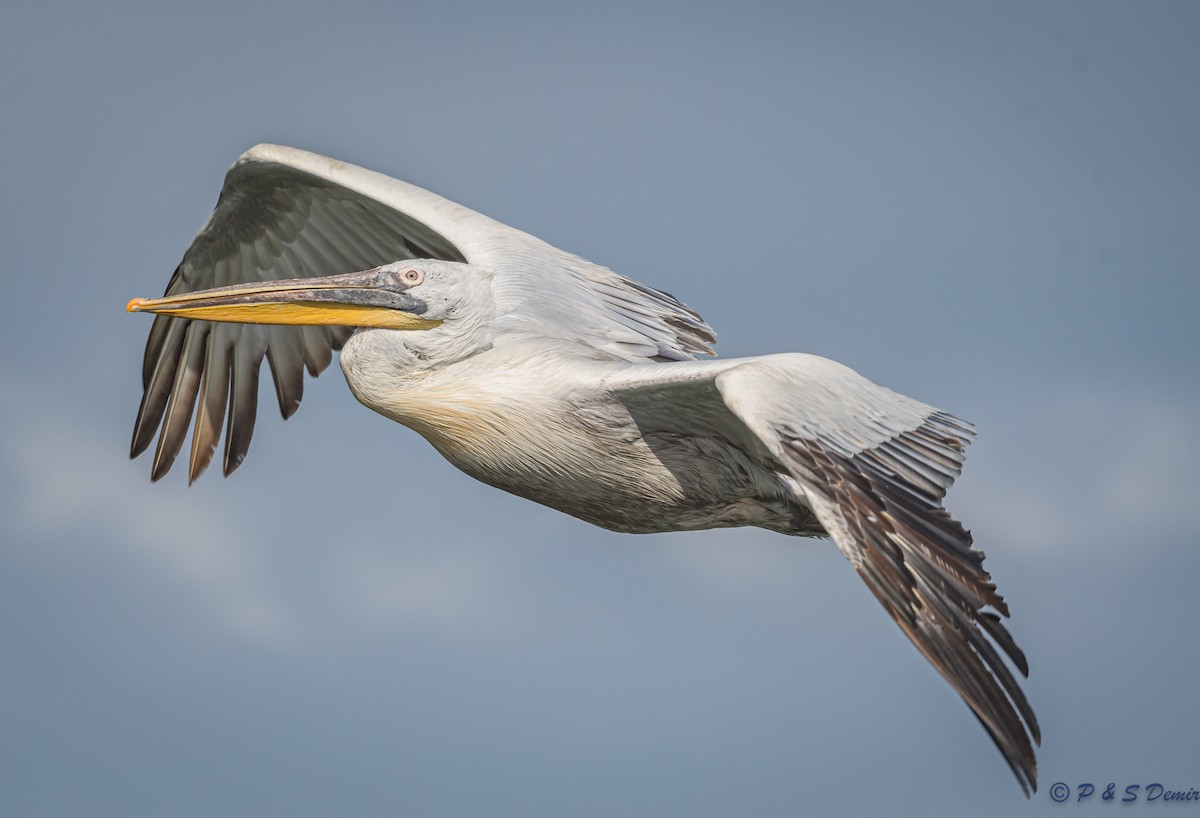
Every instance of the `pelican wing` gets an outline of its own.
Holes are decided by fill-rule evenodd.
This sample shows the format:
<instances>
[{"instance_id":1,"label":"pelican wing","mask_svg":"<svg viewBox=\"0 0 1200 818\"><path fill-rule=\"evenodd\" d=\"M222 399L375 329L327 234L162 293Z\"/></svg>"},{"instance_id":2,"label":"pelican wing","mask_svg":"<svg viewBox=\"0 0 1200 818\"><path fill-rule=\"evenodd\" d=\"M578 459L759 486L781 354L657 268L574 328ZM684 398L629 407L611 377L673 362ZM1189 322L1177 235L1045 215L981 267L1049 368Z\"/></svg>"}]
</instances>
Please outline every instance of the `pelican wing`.
<instances>
[{"instance_id":1,"label":"pelican wing","mask_svg":"<svg viewBox=\"0 0 1200 818\"><path fill-rule=\"evenodd\" d=\"M359 270L412 257L471 262L494 270L499 330L510 335L534 334L580 341L626 359L682 360L711 352L712 332L698 315L668 295L635 283L422 189L361 168L301 150L262 144L243 154L229 170L214 211L190 245L167 288L168 295L247 282L328 275ZM159 436L151 476L159 480L176 460L195 414L188 479L193 480L209 465L225 424L224 474L238 468L248 449L256 417L259 371L264 356L269 363L281 412L286 419L297 409L303 392L303 371L318 375L352 332L350 328L292 327L218 323L158 316L151 327L143 363L143 393L130 452L136 458Z\"/></svg>"},{"instance_id":2,"label":"pelican wing","mask_svg":"<svg viewBox=\"0 0 1200 818\"><path fill-rule=\"evenodd\" d=\"M1025 676L1028 664L1002 621L1010 612L982 565L984 554L972 547L972 535L943 510L941 500L961 469L974 427L946 413L877 386L840 364L810 355L781 355L749 360L682 364L647 373L641 366L625 376L629 382L609 385L633 410L644 433L647 416L684 433L717 435L767 462L812 512L909 639L963 698L1003 754L1026 793L1036 788L1036 762L1033 746L1041 737L1033 711L1001 653Z\"/></svg>"}]
</instances>

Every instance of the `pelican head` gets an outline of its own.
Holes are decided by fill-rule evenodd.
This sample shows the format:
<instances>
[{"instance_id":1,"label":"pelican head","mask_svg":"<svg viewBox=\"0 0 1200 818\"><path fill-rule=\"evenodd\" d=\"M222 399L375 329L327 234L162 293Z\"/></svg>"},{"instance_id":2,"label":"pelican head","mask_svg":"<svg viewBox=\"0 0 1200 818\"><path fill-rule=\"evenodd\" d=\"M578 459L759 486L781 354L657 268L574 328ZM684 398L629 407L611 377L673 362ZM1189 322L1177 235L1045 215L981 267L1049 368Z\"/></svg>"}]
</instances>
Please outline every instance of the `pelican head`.
<instances>
[{"instance_id":1,"label":"pelican head","mask_svg":"<svg viewBox=\"0 0 1200 818\"><path fill-rule=\"evenodd\" d=\"M132 299L127 306L128 312L145 312L212 321L285 325L319 325L401 330L430 330L459 317L481 301L481 286L487 278L480 269L464 263L422 259L401 261L362 271L331 276L248 283L165 296L158 299Z\"/></svg>"}]
</instances>

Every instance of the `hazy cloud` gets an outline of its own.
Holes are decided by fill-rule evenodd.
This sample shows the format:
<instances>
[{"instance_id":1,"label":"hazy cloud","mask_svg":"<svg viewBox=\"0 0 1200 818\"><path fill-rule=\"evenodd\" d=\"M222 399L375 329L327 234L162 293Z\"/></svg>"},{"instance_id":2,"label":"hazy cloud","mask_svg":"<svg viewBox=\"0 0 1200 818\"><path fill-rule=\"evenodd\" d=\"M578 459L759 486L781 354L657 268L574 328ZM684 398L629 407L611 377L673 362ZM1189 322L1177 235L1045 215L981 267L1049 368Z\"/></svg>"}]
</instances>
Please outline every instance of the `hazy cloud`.
<instances>
[{"instance_id":1,"label":"hazy cloud","mask_svg":"<svg viewBox=\"0 0 1200 818\"><path fill-rule=\"evenodd\" d=\"M1200 495L1200 472L1194 466L1200 456L1200 434L1193 410L1179 394L1101 387L1085 390L1070 386L1061 392L1010 397L1008 417L1029 418L1029 422L997 424L987 430L976 452L969 455L962 483L949 497L950 508L964 508L963 517L1007 547L1075 553L1080 549L1124 548L1132 535L1141 538L1151 548L1155 540L1190 536L1194 525L1190 512L1191 499Z\"/></svg>"},{"instance_id":2,"label":"hazy cloud","mask_svg":"<svg viewBox=\"0 0 1200 818\"><path fill-rule=\"evenodd\" d=\"M126 456L115 439L85 425L86 418L68 417L58 401L35 385L8 370L0 375L7 388L0 398L0 427L21 430L19 435L6 435L0 445L0 470L4 486L4 514L14 540L9 547L51 538L80 549L95 548L98 542L111 543L160 572L163 581L191 591L194 598L244 638L269 643L286 642L294 621L271 590L264 567L256 560L251 521L239 519L226 508L207 507L196 497L169 491L160 492L152 503L144 502L144 483L119 467Z\"/></svg>"}]
</instances>

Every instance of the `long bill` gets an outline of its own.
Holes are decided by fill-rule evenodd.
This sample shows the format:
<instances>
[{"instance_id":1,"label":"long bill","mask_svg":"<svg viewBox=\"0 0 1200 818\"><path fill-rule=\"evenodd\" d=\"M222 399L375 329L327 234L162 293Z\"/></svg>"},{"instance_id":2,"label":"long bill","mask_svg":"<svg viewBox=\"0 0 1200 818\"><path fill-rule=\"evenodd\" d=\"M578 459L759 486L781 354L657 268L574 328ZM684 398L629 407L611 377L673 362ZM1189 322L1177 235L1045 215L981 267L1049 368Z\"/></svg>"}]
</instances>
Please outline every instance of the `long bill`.
<instances>
[{"instance_id":1,"label":"long bill","mask_svg":"<svg viewBox=\"0 0 1200 818\"><path fill-rule=\"evenodd\" d=\"M166 296L158 299L133 299L127 305L126 312L143 312L213 321L285 325L330 325L407 330L429 329L438 326L442 321L419 317L428 308L423 301L404 292L404 286L393 274L377 269L325 277L248 283Z\"/></svg>"}]
</instances>

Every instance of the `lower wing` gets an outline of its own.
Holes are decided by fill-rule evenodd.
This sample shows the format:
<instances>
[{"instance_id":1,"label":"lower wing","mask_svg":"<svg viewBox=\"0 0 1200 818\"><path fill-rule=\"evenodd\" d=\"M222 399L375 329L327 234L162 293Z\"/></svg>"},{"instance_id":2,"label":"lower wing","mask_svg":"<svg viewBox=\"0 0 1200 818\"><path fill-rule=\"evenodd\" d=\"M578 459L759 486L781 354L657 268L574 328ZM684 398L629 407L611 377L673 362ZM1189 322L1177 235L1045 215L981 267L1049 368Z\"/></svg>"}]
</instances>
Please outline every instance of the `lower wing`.
<instances>
[{"instance_id":1,"label":"lower wing","mask_svg":"<svg viewBox=\"0 0 1200 818\"><path fill-rule=\"evenodd\" d=\"M762 358L632 367L608 386L642 418L652 417L664 430L719 435L774 469L816 517L904 633L964 699L1003 754L1026 794L1037 788L1034 746L1041 738L1035 715L1003 655L1025 677L1028 663L1002 621L1009 609L982 565L984 554L973 548L971 535L942 508L942 498L962 468L965 447L975 433L969 423L876 385L840 364L811 355L777 355Z\"/></svg>"}]
</instances>

